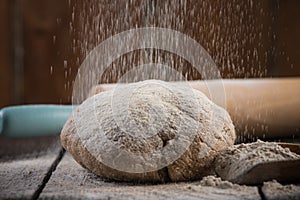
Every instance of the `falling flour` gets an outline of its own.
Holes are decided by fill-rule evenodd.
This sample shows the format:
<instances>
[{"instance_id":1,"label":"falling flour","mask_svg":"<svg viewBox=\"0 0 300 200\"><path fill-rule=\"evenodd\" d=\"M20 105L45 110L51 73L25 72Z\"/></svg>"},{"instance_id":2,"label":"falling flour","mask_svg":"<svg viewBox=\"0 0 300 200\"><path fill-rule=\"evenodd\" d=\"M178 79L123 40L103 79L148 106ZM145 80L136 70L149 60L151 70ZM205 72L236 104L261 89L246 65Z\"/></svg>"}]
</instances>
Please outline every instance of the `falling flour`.
<instances>
[{"instance_id":1,"label":"falling flour","mask_svg":"<svg viewBox=\"0 0 300 200\"><path fill-rule=\"evenodd\" d=\"M245 173L258 164L274 161L280 161L296 159L300 159L300 155L292 152L287 148L282 147L276 143L272 142L265 142L258 140L257 142L246 144L241 144L230 147L223 151L216 157L215 164L215 171L222 179L232 181L241 175Z\"/></svg>"}]
</instances>

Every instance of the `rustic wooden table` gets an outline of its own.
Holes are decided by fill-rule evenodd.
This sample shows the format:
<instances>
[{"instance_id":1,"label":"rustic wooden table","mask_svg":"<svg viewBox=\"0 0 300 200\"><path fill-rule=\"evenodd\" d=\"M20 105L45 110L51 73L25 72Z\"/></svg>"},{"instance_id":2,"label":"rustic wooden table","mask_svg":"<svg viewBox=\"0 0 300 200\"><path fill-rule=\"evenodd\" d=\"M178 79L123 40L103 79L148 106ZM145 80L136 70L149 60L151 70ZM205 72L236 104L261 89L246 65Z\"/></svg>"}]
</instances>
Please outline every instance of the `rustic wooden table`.
<instances>
[{"instance_id":1,"label":"rustic wooden table","mask_svg":"<svg viewBox=\"0 0 300 200\"><path fill-rule=\"evenodd\" d=\"M262 186L241 186L224 188L220 187L204 186L199 185L199 181L149 185L136 184L110 181L103 179L89 172L76 163L69 154L65 152L60 145L58 137L44 137L42 138L14 139L0 138L0 199L232 199L283 199L300 199L300 186L283 186L277 183L271 182L266 183Z\"/></svg>"}]
</instances>

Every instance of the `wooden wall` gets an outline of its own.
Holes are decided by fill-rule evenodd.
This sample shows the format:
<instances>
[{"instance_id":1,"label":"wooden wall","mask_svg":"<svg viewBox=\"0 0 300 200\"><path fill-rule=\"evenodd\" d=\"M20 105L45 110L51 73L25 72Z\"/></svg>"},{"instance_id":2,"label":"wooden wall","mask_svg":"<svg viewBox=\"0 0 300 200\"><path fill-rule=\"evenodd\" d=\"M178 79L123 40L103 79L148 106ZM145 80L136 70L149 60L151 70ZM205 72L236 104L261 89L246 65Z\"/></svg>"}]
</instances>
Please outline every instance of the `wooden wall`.
<instances>
[{"instance_id":1,"label":"wooden wall","mask_svg":"<svg viewBox=\"0 0 300 200\"><path fill-rule=\"evenodd\" d=\"M9 4L10 0L1 0L0 3L0 93L1 91L0 100L0 106L7 105L11 104L12 102L13 89L12 72L12 55L10 31L9 25L10 27L9 20L10 19Z\"/></svg>"},{"instance_id":2,"label":"wooden wall","mask_svg":"<svg viewBox=\"0 0 300 200\"><path fill-rule=\"evenodd\" d=\"M71 45L74 37L69 30L69 24L71 20L71 11L67 1L57 0L25 0L21 1L24 36L23 44L24 48L24 103L37 103L41 102L48 103L65 103L70 102L70 96L71 92L70 83L73 78L75 70L69 74L70 65L74 65L72 62L76 56L72 51Z\"/></svg>"},{"instance_id":3,"label":"wooden wall","mask_svg":"<svg viewBox=\"0 0 300 200\"><path fill-rule=\"evenodd\" d=\"M128 12L136 17L131 23L125 23L127 19L123 9L127 1L121 1L117 4L103 0L98 11L104 24L108 28L106 32L100 33L101 37L100 41L94 41L93 34L85 36L92 38L86 39L89 50L106 38L113 34L136 26L141 27L149 24L163 27L174 28L194 38L206 48L220 68L224 78L239 77L300 76L300 58L299 54L300 34L300 0L273 0L253 1L249 0L211 1L207 0L201 1L194 0L178 1L178 5L174 5L173 1L143 0L130 1ZM83 32L76 31L81 29L79 21L81 16L87 17L81 13L87 13L94 1L90 1L58 0L0 0L0 107L16 104L43 103L70 103L72 88L72 81L76 74L76 70L86 54L73 46L81 41ZM179 28L174 22L159 20L167 16L168 12L173 15L181 16L183 23ZM145 4L151 4L155 14L146 18ZM159 13L154 10L164 6L170 9ZM185 5L187 12L181 13L181 3ZM116 77L111 77L110 82L116 81ZM72 12L74 8L75 16L72 21ZM199 78L191 75L190 79ZM107 73L114 74L113 69ZM251 39L246 39L249 35L252 35ZM90 31L97 31L90 27ZM231 18L230 22L226 19Z\"/></svg>"},{"instance_id":4,"label":"wooden wall","mask_svg":"<svg viewBox=\"0 0 300 200\"><path fill-rule=\"evenodd\" d=\"M278 24L276 25L277 37L276 42L276 46L278 50L276 57L275 56L274 66L270 68L275 75L284 76L300 76L300 47L299 49L300 41L300 1L296 0L280 0L279 3L279 10L277 18Z\"/></svg>"}]
</instances>

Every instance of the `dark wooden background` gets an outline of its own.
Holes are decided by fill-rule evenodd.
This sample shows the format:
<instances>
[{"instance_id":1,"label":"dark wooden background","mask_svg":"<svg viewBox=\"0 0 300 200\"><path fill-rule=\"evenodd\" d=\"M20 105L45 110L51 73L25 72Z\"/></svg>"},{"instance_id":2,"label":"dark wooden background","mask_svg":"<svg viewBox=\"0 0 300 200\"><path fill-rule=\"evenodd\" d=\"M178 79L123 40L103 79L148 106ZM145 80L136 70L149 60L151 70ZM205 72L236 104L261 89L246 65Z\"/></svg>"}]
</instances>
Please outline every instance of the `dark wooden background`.
<instances>
[{"instance_id":1,"label":"dark wooden background","mask_svg":"<svg viewBox=\"0 0 300 200\"><path fill-rule=\"evenodd\" d=\"M174 28L192 37L202 44L212 56L221 71L224 78L300 76L300 52L299 48L300 42L300 0L269 0L253 1L249 0L209 1L187 0L186 7L187 12L181 12L180 1L134 0L129 3L130 8L125 12L123 8L127 2L122 0L117 3L105 0L98 2L102 4L98 11L105 26L112 30L100 33L102 40L114 34L137 26L142 27L148 25ZM85 17L87 21L92 19L93 15L88 15L88 10L94 1L56 0L0 0L0 107L18 104L41 103L69 103L72 91L72 81L76 75L76 71L86 54L78 48L73 48L81 41L83 32L75 32L83 26L79 22L80 16ZM169 14L180 16L183 21L181 26L177 28L176 24L161 19ZM125 23L127 14L136 16L135 24ZM95 41L92 34L88 40L89 44L88 48L95 46L102 41ZM155 13L157 9L164 6L169 7L167 11L160 13ZM151 13L144 9L146 4L150 4L152 8ZM242 73L231 66L237 66L245 69ZM146 24L144 19L147 14L149 20ZM75 17L72 21L72 12L74 8ZM113 82L117 79L112 77L108 82ZM189 80L197 77L190 75ZM70 23L75 28L70 30ZM230 57L230 63L226 57Z\"/></svg>"}]
</instances>

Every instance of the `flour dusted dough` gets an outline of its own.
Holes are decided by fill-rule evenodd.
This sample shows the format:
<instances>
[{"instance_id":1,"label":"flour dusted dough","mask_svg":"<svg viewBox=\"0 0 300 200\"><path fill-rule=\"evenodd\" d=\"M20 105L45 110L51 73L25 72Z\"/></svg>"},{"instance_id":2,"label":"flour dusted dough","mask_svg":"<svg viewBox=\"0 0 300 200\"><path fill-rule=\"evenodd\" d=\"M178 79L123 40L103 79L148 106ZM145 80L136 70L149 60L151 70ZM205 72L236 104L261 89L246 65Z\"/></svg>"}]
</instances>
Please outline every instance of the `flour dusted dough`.
<instances>
[{"instance_id":1,"label":"flour dusted dough","mask_svg":"<svg viewBox=\"0 0 300 200\"><path fill-rule=\"evenodd\" d=\"M118 90L110 90L90 97L74 110L73 114L68 120L61 133L61 142L65 149L70 152L75 160L84 167L100 176L114 180L144 182L156 182L177 181L198 179L213 172L212 162L219 151L233 145L235 138L234 126L228 113L222 108L216 105L200 92L191 88L182 88L173 83L167 83L162 81L151 80L124 85ZM174 152L170 150L170 155L175 153L184 143L188 144L182 153L175 160L160 168L136 173L115 168L107 162L116 160L115 147L134 154L149 155L154 152L169 157L162 152L164 148L174 147ZM127 166L136 166L137 164L127 160ZM90 119L96 117L96 122ZM143 163L149 166L153 163ZM187 138L191 140L186 143ZM73 116L77 116L76 121Z\"/></svg>"}]
</instances>

